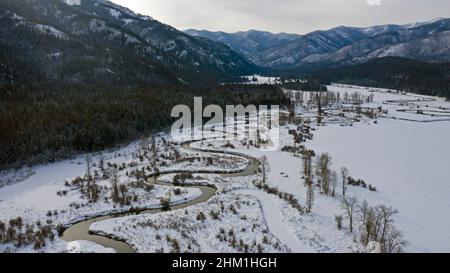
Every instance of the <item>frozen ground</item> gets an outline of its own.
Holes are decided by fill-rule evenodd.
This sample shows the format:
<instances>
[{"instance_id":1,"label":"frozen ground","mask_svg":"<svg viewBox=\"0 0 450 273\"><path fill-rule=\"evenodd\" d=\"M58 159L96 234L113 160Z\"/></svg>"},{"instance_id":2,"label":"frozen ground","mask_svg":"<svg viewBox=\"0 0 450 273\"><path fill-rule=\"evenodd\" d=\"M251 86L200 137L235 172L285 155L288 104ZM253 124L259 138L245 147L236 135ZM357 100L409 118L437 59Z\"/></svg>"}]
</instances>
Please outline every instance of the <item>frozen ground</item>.
<instances>
[{"instance_id":1,"label":"frozen ground","mask_svg":"<svg viewBox=\"0 0 450 273\"><path fill-rule=\"evenodd\" d=\"M226 194L216 197L205 203L190 207L180 211L151 215L133 216L100 222L91 226L91 231L115 235L120 238L125 238L129 244L139 252L145 253L164 252L216 252L220 253L235 252L285 252L289 251L280 241L267 230L264 217L261 213L260 206L256 198L245 195ZM197 217L200 213L206 217L203 221ZM217 217L212 217L213 213L217 213Z\"/></svg>"},{"instance_id":2,"label":"frozen ground","mask_svg":"<svg viewBox=\"0 0 450 273\"><path fill-rule=\"evenodd\" d=\"M68 243L62 240L57 240L50 243L46 246L36 251L32 246L17 248L12 244L2 245L0 248L0 252L28 253L36 253L34 252L43 253L71 253L75 254L80 253L115 253L114 249L103 247L97 244L87 241L75 241Z\"/></svg>"},{"instance_id":3,"label":"frozen ground","mask_svg":"<svg viewBox=\"0 0 450 273\"><path fill-rule=\"evenodd\" d=\"M420 114L406 114L395 110L402 109L448 111L450 104L442 99L438 99L422 96L407 94L392 94L385 90L341 87L333 86L330 90L340 92L358 92L374 94L374 103L368 104L375 107L380 106L389 109L388 118L380 118L377 125L362 122L350 127L343 128L338 125L330 125L321 128L314 134L314 140L308 143L308 147L318 152L329 152L333 157L333 164L337 169L341 166L346 166L350 169L353 176L362 178L377 187L378 194L367 194L367 191L357 190L354 194L360 199L366 199L371 203L384 203L399 209L398 226L404 233L405 237L409 243L407 250L415 252L450 252L450 198L450 175L448 168L450 161L450 143L448 139L450 135L450 122L447 117L427 116ZM398 103L386 102L395 99Z\"/></svg>"},{"instance_id":4,"label":"frozen ground","mask_svg":"<svg viewBox=\"0 0 450 273\"><path fill-rule=\"evenodd\" d=\"M385 112L380 114L376 124L372 120L363 118L360 123L352 123L352 126L343 126L339 123L316 127L313 140L307 142L306 146L317 153L328 152L333 156L333 168L337 171L343 166L349 167L352 177L361 178L378 189L376 193L363 189L350 186L350 192L360 200L366 200L373 205L386 204L399 210L397 224L408 242L407 251L416 252L450 252L450 234L448 230L450 226L450 198L450 175L447 169L449 164L450 144L448 140L450 133L450 122L448 115L450 104L443 99L412 94L404 94L382 89L336 85L328 87L329 91L350 94L357 92L368 96L373 94L373 101L360 106L375 109L382 107ZM244 150L241 151L256 157L267 156L270 168L268 183L278 187L281 191L293 193L301 200L305 195L305 188L300 184L302 160L280 151L267 153L263 153L256 149ZM312 219L326 224L320 226L319 230L333 225L333 217L339 210L336 202L325 197L318 197L323 200L317 201ZM314 117L313 109L300 109L299 114L305 117ZM285 129L281 133L282 146L291 143ZM218 150L222 146L218 142L215 146ZM330 245L323 248L336 250ZM285 173L289 177L282 177L280 173ZM330 107L338 109L343 106ZM332 229L322 233L333 232ZM337 233L332 236L338 239ZM334 116L325 118L331 120ZM299 226L305 225L295 223Z\"/></svg>"},{"instance_id":5,"label":"frozen ground","mask_svg":"<svg viewBox=\"0 0 450 273\"><path fill-rule=\"evenodd\" d=\"M349 252L364 251L356 235L349 234L348 229L337 230L334 216L342 212L339 199L316 193L313 211L309 214L303 214L277 195L267 193L254 185L262 179L261 169L252 170L244 175L227 175L201 174L201 172L238 172L250 167L250 160L238 154L260 159L265 156L267 160L267 185L283 193L291 194L301 205L305 205L306 188L302 176L302 158L280 149L294 144L289 132L298 126L286 125L280 127L281 146L276 151L266 152L238 141L231 142L232 147L226 146L224 141L205 141L193 143L195 149L232 152L233 156L191 151L176 144L165 144L161 137L157 138L159 155L158 170L162 172L195 172L194 177L186 182L213 185L217 188L216 196L203 203L171 212L122 217L96 223L90 227L95 232L121 238L140 252L178 251L199 252ZM450 176L448 171L450 146L450 104L442 99L396 92L389 90L339 85L329 86L329 91L347 97L357 93L372 99L359 105L348 101L326 106L324 118L316 125L316 108L306 103L297 105L297 115L306 120L310 119L314 137L304 145L318 153L327 152L333 157L332 169L338 171L343 165L350 169L352 177L363 179L377 188L376 193L360 187L349 186L349 195L357 197L361 201L366 200L372 205L385 204L399 210L395 218L396 227L404 233L408 252L450 252L450 198ZM175 174L164 175L160 180L170 184L157 185L149 192L135 187L130 192L139 197L138 202L131 205L118 206L110 202L89 203L76 188L68 188L64 183L86 173L85 155L74 159L0 174L0 221L4 222L21 215L26 223L51 220L53 224L66 224L97 215L128 210L133 206L141 208L160 208L160 199L170 197L172 204L180 204L200 197L201 191L195 188L180 188L181 193L174 194L175 187L170 185ZM121 172L121 183L129 184L136 179L130 174L141 170L148 176L156 170L147 167L152 164L151 153L142 150L143 142L135 142L124 148L91 156L95 163L102 158L108 163L126 166ZM70 249L64 241L57 238L38 251L49 252L79 252L77 248ZM89 242L79 242L82 252L109 252L112 250ZM11 245L0 245L0 251L34 252L32 247L17 248ZM354 112L357 107L376 115L375 120ZM98 185L109 187L109 179L98 179ZM206 217L202 220L197 217L201 211ZM56 194L67 189L67 194L63 196ZM99 171L98 165L92 169ZM110 195L106 189L104 194Z\"/></svg>"},{"instance_id":6,"label":"frozen ground","mask_svg":"<svg viewBox=\"0 0 450 273\"><path fill-rule=\"evenodd\" d=\"M357 196L361 199L365 198L372 203L385 203L395 207L399 210L398 223L409 243L408 250L420 252L450 252L450 198L450 173L448 172L450 148L450 143L447 139L450 135L450 122L436 122L428 123L386 119L380 119L378 125L362 123L344 129L336 124L321 128L315 134L315 138L307 146L318 152L329 152L333 157L335 166L348 166L354 176L363 178L377 187L379 193L374 195L368 195L364 192L358 192Z\"/></svg>"},{"instance_id":7,"label":"frozen ground","mask_svg":"<svg viewBox=\"0 0 450 273\"><path fill-rule=\"evenodd\" d=\"M251 188L237 191L255 197L260 200L268 223L269 228L274 234L278 234L280 240L290 247L293 252L323 252L327 253L336 252L347 252L362 251L361 246L354 242L353 236L344 231L338 231L335 226L334 217L340 211L339 206L339 200L328 197L320 196L316 196L316 205L312 215L301 215L285 202L281 201L278 197ZM280 191L293 194L304 205L306 191L301 178L302 160L298 157L294 157L290 154L285 152L277 151L264 152L259 149L250 147L248 150L238 142L232 142L237 149L224 149L231 152L237 152L245 154L258 158L267 157L269 167L267 183L273 187L277 187ZM223 149L221 141L205 141L207 142L195 143L192 147L215 149ZM292 144L292 141L286 129L281 129L281 148L286 144ZM279 174L284 173L288 176L287 178Z\"/></svg>"},{"instance_id":8,"label":"frozen ground","mask_svg":"<svg viewBox=\"0 0 450 273\"><path fill-rule=\"evenodd\" d=\"M273 77L263 76L256 74L255 75L243 76L242 78L247 80L246 84L252 84L256 85L265 84L280 84L281 82L281 78L277 77ZM307 82L307 81L301 78L297 78L299 79L283 80L286 82Z\"/></svg>"},{"instance_id":9,"label":"frozen ground","mask_svg":"<svg viewBox=\"0 0 450 273\"><path fill-rule=\"evenodd\" d=\"M148 189L144 186L134 185L138 181L134 173L138 171L149 174L155 173L154 169L148 167L152 160L147 152L145 157L141 142L137 142L117 150L98 154L88 155L91 159L91 171L100 190L100 199L96 202L90 202L77 186L72 186L72 181L86 174L87 166L86 155L79 156L75 159L13 171L7 171L0 174L0 208L0 221L6 223L20 216L23 220L24 231L26 225L49 224L54 227L59 225L66 226L94 217L114 213L126 212L132 209L147 209L160 208L162 199L169 200L171 205L184 204L199 197L203 194L199 188L181 188L172 186L155 184ZM164 153L163 159L157 158L158 172L187 171L195 170L209 172L213 171L228 172L235 172L245 168L248 164L247 160L241 157L212 155L207 157L203 157L197 153L167 144L158 137L157 151L160 155ZM119 184L127 185L128 189L126 195L134 200L129 203L119 204L111 200L112 192L109 172L113 165L118 166ZM35 251L57 252L66 250L66 243L57 238L54 242L46 242L46 247ZM0 251L32 251L34 247L28 246L16 248L11 244L4 244L0 246ZM94 251L99 250L103 252L102 248L93 248L93 243L83 246L83 251ZM99 163L102 158L106 171L102 171ZM179 159L172 158L175 151ZM109 176L102 178L102 173ZM154 181L149 178L149 185Z\"/></svg>"},{"instance_id":10,"label":"frozen ground","mask_svg":"<svg viewBox=\"0 0 450 273\"><path fill-rule=\"evenodd\" d=\"M244 76L243 78L245 78L249 81L246 83L251 84L259 85L262 84L274 84L278 82L279 80L279 78L275 77L269 77L258 75L252 75L248 76Z\"/></svg>"}]
</instances>

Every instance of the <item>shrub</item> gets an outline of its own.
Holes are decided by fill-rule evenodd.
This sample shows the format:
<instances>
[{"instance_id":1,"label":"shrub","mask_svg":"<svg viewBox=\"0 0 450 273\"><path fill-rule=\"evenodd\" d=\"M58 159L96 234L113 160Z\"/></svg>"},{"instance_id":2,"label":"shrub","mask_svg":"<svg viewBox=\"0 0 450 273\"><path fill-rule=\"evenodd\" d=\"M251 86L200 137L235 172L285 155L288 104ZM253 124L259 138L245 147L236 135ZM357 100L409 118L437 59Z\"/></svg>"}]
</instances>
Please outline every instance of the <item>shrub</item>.
<instances>
[{"instance_id":1,"label":"shrub","mask_svg":"<svg viewBox=\"0 0 450 273\"><path fill-rule=\"evenodd\" d=\"M211 209L210 214L213 220L218 220L220 219L219 214L220 216L220 212L218 210L217 212L212 210Z\"/></svg>"},{"instance_id":2,"label":"shrub","mask_svg":"<svg viewBox=\"0 0 450 273\"><path fill-rule=\"evenodd\" d=\"M170 198L162 198L160 202L161 206L161 210L164 211L170 211L171 207L170 209Z\"/></svg>"},{"instance_id":3,"label":"shrub","mask_svg":"<svg viewBox=\"0 0 450 273\"><path fill-rule=\"evenodd\" d=\"M204 222L206 219L206 217L204 213L202 212L200 212L197 216L197 220L200 221Z\"/></svg>"},{"instance_id":4,"label":"shrub","mask_svg":"<svg viewBox=\"0 0 450 273\"><path fill-rule=\"evenodd\" d=\"M341 215L336 215L335 218L336 223L338 230L342 230L342 228L343 216Z\"/></svg>"}]
</instances>

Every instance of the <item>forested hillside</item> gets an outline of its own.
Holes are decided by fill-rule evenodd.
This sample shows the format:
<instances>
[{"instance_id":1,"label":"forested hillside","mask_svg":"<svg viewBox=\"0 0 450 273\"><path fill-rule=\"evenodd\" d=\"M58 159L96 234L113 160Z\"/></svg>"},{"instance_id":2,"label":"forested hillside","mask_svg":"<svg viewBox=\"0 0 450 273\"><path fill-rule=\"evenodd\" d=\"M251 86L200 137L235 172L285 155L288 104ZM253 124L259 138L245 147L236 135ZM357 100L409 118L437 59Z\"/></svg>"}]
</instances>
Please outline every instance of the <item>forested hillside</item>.
<instances>
[{"instance_id":1,"label":"forested hillside","mask_svg":"<svg viewBox=\"0 0 450 273\"><path fill-rule=\"evenodd\" d=\"M146 86L122 87L84 87L67 86L63 88L35 87L24 87L12 89L0 88L0 168L14 163L18 166L27 163L36 163L57 160L80 152L97 151L119 144L135 140L152 132L157 132L170 127L173 121L170 115L173 106L180 104L193 105L193 96L202 96L205 104L215 103L223 106L227 104L286 104L286 99L280 89L275 86L264 86L236 85L205 88L201 89L167 85L150 87Z\"/></svg>"},{"instance_id":2,"label":"forested hillside","mask_svg":"<svg viewBox=\"0 0 450 273\"><path fill-rule=\"evenodd\" d=\"M193 37L155 20L150 17L137 14L125 8L103 0L81 1L81 5L70 5L61 0L1 0L0 5L0 73L1 85L5 84L50 82L54 84L103 84L118 85L145 83L172 83L195 84L233 78L240 75L253 72L256 68L253 64L223 44L199 37Z\"/></svg>"},{"instance_id":3,"label":"forested hillside","mask_svg":"<svg viewBox=\"0 0 450 273\"><path fill-rule=\"evenodd\" d=\"M299 35L282 33L276 34L258 31L253 31L232 33L186 30L186 33L196 36L204 37L224 43L251 60L256 64L265 67L274 68L278 70L295 69L303 69L313 66L343 66L363 63L377 58L391 56L401 57L428 62L439 63L448 62L450 58L448 43L450 36L450 18L438 18L429 21L403 25L381 25L364 28L342 26L323 31L316 31L303 35Z\"/></svg>"},{"instance_id":4,"label":"forested hillside","mask_svg":"<svg viewBox=\"0 0 450 273\"><path fill-rule=\"evenodd\" d=\"M366 86L380 87L396 89L420 94L445 97L450 99L450 63L436 64L426 63L403 58L393 57L387 57L374 60L364 64L338 68L321 70L309 74L313 79L318 79L324 84L332 82L346 83L351 84Z\"/></svg>"},{"instance_id":5,"label":"forested hillside","mask_svg":"<svg viewBox=\"0 0 450 273\"><path fill-rule=\"evenodd\" d=\"M134 140L145 134L162 130L171 124L170 112L174 105L192 103L194 94L228 103L232 98L214 90L219 81L234 79L241 75L255 72L256 66L225 45L203 38L189 36L148 16L141 15L108 1L100 0L81 1L79 5L73 5L71 1L55 0L1 0L0 5L0 167L57 160L79 152L95 151Z\"/></svg>"},{"instance_id":6,"label":"forested hillside","mask_svg":"<svg viewBox=\"0 0 450 273\"><path fill-rule=\"evenodd\" d=\"M58 160L79 152L96 151L137 139L146 134L163 130L173 122L170 116L171 108L178 104L192 104L194 96L202 96L205 103L230 104L285 104L286 100L279 86L217 85L221 81L232 81L243 75L261 72L263 68L258 67L226 45L205 38L190 36L172 27L105 0L80 1L81 5L74 5L62 0L1 0L0 8L0 167ZM305 90L319 90L322 83L339 82L392 88L424 94L450 97L450 64L432 64L400 58L390 57L378 59L359 65L330 69L327 62L309 62L300 68L296 65L306 57L339 49L369 36L403 31L402 41L426 38L432 30L448 35L450 20L440 20L418 26L376 27L366 29L338 28L325 32L315 32L304 37L284 34L274 35L256 32L240 33L233 41L234 46L250 40L256 42L239 51L251 49L259 53L258 64L275 67L282 63L290 63L291 70L277 71L282 77L305 75L309 78L308 83L288 83L283 87ZM447 49L440 51L442 44L433 39L433 51L446 53ZM405 52L414 53L416 48L408 46ZM295 46L281 46L285 41ZM266 67L265 71L273 73L272 69Z\"/></svg>"}]
</instances>

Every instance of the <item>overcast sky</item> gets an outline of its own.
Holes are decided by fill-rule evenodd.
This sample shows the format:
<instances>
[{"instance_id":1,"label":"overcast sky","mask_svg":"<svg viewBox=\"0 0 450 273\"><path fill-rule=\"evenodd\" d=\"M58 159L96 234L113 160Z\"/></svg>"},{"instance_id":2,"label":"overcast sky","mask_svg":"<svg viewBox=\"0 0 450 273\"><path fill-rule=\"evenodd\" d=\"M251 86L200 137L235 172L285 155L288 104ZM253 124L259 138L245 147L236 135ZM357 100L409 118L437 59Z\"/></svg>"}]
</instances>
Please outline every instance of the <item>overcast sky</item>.
<instances>
[{"instance_id":1,"label":"overcast sky","mask_svg":"<svg viewBox=\"0 0 450 273\"><path fill-rule=\"evenodd\" d=\"M275 32L286 32L302 34L319 29L328 29L339 25L352 26L369 26L378 24L395 23L401 24L419 21L425 21L439 17L450 17L450 0L111 0L114 2L127 7L139 13L151 16L160 21L182 30L190 28L211 30L215 31L219 30L230 32L253 29Z\"/></svg>"}]
</instances>

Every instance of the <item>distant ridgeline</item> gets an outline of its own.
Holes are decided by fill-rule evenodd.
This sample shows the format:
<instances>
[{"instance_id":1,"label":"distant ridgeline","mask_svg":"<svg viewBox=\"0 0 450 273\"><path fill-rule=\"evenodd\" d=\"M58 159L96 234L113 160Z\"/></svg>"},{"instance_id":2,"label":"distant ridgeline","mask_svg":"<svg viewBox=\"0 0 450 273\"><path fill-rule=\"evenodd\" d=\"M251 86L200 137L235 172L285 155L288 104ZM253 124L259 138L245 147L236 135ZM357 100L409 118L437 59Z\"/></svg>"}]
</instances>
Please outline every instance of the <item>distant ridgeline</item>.
<instances>
[{"instance_id":1,"label":"distant ridgeline","mask_svg":"<svg viewBox=\"0 0 450 273\"><path fill-rule=\"evenodd\" d=\"M436 64L432 63L428 63L397 57L385 57L362 64L351 66L320 70L313 72L309 72L309 77L317 79L324 84L333 82L367 86L389 88L426 95L439 96L450 99L450 63Z\"/></svg>"},{"instance_id":2,"label":"distant ridgeline","mask_svg":"<svg viewBox=\"0 0 450 273\"><path fill-rule=\"evenodd\" d=\"M0 8L0 86L6 83L19 84L23 83L74 84L92 85L97 84L123 85L127 83L156 84L164 83L197 84L234 78L238 76L252 73L257 70L255 65L223 44L199 37L192 37L172 27L159 22L150 17L135 13L128 9L104 0L81 1L79 5L69 5L64 0L1 0Z\"/></svg>"}]
</instances>

